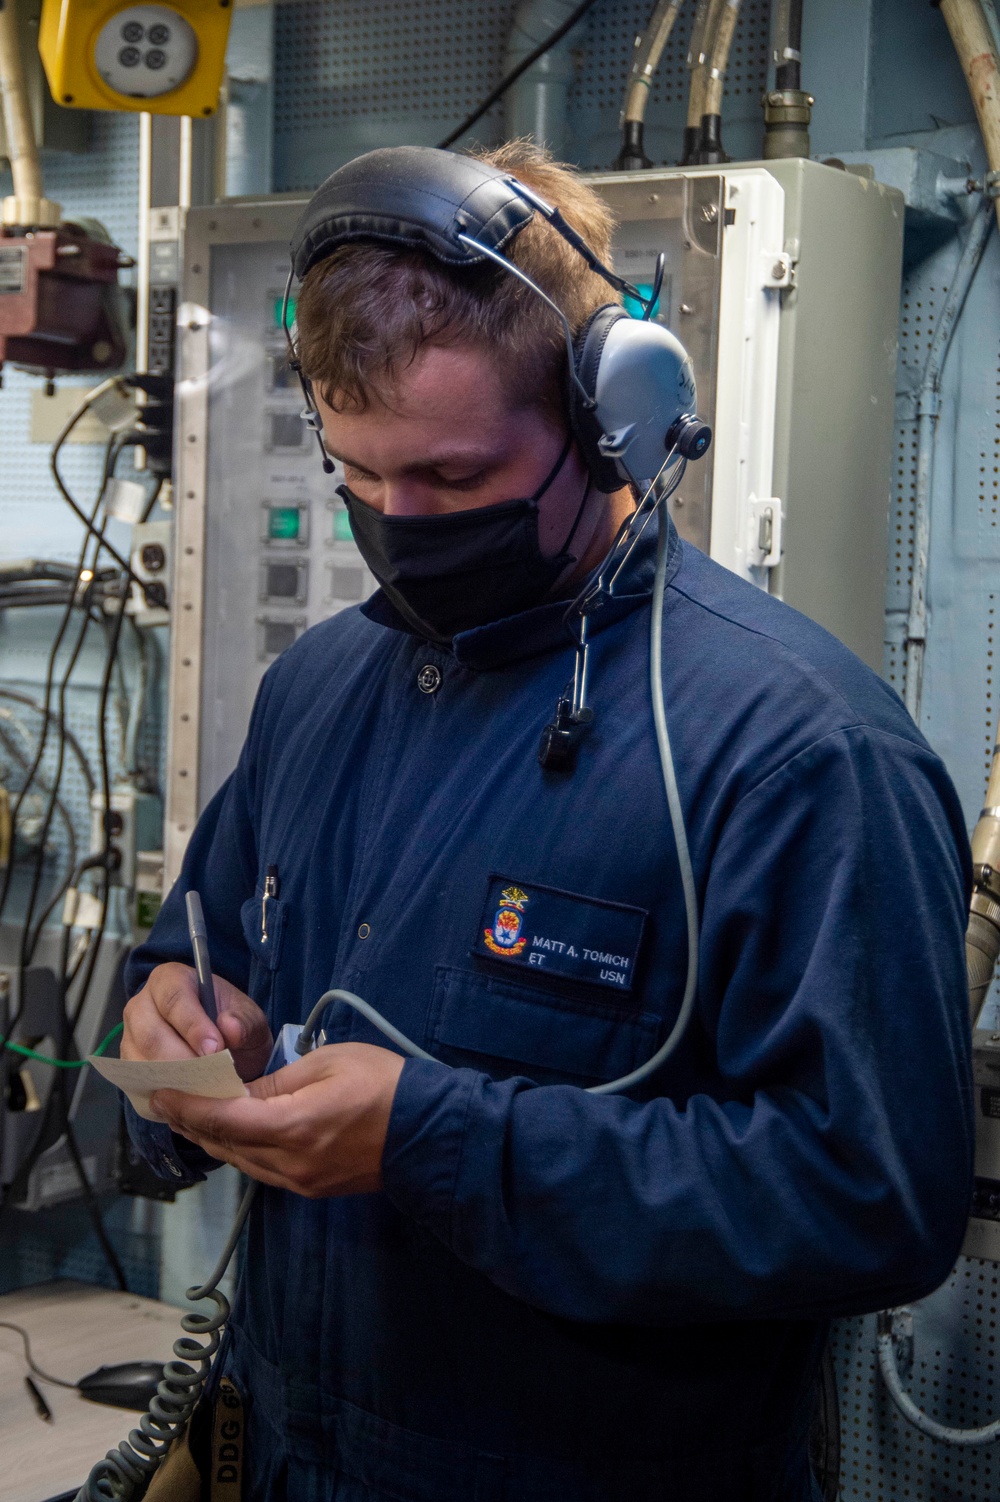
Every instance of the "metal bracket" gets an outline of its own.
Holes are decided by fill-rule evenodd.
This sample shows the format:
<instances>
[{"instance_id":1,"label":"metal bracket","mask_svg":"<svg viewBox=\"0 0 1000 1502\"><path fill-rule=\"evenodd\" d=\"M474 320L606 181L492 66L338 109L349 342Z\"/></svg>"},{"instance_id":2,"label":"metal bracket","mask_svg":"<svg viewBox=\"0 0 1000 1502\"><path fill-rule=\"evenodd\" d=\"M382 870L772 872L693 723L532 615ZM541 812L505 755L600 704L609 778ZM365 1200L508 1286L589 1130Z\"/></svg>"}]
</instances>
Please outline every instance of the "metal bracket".
<instances>
[{"instance_id":1,"label":"metal bracket","mask_svg":"<svg viewBox=\"0 0 1000 1502\"><path fill-rule=\"evenodd\" d=\"M786 289L795 286L796 258L787 250L761 252L760 265L762 285L768 289Z\"/></svg>"},{"instance_id":2,"label":"metal bracket","mask_svg":"<svg viewBox=\"0 0 1000 1502\"><path fill-rule=\"evenodd\" d=\"M750 566L772 568L780 562L782 547L782 504L779 498L756 499L753 495L749 499L749 530L747 559Z\"/></svg>"}]
</instances>

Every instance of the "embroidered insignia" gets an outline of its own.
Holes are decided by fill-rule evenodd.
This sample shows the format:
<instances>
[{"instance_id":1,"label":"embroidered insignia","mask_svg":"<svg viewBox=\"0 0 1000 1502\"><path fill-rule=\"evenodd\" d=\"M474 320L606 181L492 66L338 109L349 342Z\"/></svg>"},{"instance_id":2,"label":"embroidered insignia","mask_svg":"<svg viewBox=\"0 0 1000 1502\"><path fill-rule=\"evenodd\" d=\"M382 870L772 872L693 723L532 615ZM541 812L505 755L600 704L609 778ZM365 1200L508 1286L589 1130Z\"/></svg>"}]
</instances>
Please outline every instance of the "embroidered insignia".
<instances>
[{"instance_id":1,"label":"embroidered insignia","mask_svg":"<svg viewBox=\"0 0 1000 1502\"><path fill-rule=\"evenodd\" d=\"M484 942L489 950L503 958L512 958L520 955L526 946L528 938L522 934L523 919L522 915L529 898L528 894L514 884L503 889L492 927L484 930Z\"/></svg>"},{"instance_id":2,"label":"embroidered insignia","mask_svg":"<svg viewBox=\"0 0 1000 1502\"><path fill-rule=\"evenodd\" d=\"M503 959L511 972L522 967L538 979L546 976L608 988L621 993L633 992L648 910L534 883L522 885L506 875L493 872L488 876L485 896L476 921L473 954L487 960Z\"/></svg>"}]
</instances>

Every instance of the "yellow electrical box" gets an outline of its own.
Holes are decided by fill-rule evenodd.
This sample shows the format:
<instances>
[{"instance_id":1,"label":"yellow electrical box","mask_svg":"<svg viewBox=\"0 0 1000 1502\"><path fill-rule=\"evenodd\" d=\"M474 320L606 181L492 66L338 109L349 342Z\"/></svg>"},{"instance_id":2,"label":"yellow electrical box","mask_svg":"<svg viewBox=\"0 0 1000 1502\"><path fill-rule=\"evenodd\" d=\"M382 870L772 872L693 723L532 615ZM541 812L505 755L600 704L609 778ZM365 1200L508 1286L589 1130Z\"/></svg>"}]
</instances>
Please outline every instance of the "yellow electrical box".
<instances>
[{"instance_id":1,"label":"yellow electrical box","mask_svg":"<svg viewBox=\"0 0 1000 1502\"><path fill-rule=\"evenodd\" d=\"M39 37L39 50L54 102L67 107L196 116L210 116L218 106L233 0L171 0L167 3L130 3L126 0L43 0Z\"/></svg>"}]
</instances>

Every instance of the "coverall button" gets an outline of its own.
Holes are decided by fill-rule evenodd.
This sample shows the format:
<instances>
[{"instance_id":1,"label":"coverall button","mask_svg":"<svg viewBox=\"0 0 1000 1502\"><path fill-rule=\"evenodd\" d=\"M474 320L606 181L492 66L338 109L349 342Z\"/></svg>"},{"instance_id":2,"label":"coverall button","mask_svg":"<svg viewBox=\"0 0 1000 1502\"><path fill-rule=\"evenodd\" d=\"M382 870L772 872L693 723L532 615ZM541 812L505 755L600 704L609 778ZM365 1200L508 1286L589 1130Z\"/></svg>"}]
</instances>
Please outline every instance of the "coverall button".
<instances>
[{"instance_id":1,"label":"coverall button","mask_svg":"<svg viewBox=\"0 0 1000 1502\"><path fill-rule=\"evenodd\" d=\"M424 693L429 695L435 693L440 687L442 680L441 670L435 664L425 664L420 670L417 676L417 683L420 690Z\"/></svg>"}]
</instances>

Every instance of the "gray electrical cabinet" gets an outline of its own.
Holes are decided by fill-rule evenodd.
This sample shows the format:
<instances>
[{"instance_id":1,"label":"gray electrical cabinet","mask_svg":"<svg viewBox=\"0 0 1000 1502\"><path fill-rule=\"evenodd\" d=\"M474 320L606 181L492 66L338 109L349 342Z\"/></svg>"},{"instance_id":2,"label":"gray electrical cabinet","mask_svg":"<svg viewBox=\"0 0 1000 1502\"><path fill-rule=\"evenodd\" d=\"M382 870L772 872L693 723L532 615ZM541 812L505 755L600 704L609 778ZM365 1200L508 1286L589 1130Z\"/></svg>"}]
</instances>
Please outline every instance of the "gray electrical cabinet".
<instances>
[{"instance_id":1,"label":"gray electrical cabinet","mask_svg":"<svg viewBox=\"0 0 1000 1502\"><path fill-rule=\"evenodd\" d=\"M904 211L903 195L864 176L804 159L590 177L616 216L615 266L638 285L651 285L657 251L666 254L664 290L658 315L684 342L694 358L701 413L715 428L715 444L705 463L691 466L673 503L673 517L683 537L826 626L879 672L883 657L884 605Z\"/></svg>"},{"instance_id":2,"label":"gray electrical cabinet","mask_svg":"<svg viewBox=\"0 0 1000 1502\"><path fill-rule=\"evenodd\" d=\"M304 203L294 200L217 206L189 211L185 228L178 345L177 504L164 879L171 883L197 815L237 762L259 680L270 663L312 624L365 598L376 587L353 541L345 508L335 493L344 476L323 473L316 435L301 421L302 393L287 360L287 342L281 328L281 302L288 270L288 242Z\"/></svg>"},{"instance_id":3,"label":"gray electrical cabinet","mask_svg":"<svg viewBox=\"0 0 1000 1502\"><path fill-rule=\"evenodd\" d=\"M797 161L591 177L617 217L615 263L635 284L650 285L658 251L667 259L658 317L678 333L694 359L701 411L716 435L707 461L690 466L671 508L681 534L724 564L818 619L877 669L881 662L903 208L902 195L848 171ZM290 237L304 202L287 198L190 210L184 232L178 344L177 470L165 875L172 882L197 815L236 763L259 680L268 664L312 624L368 595L376 584L365 568L335 489L343 476L323 473L315 436L300 420L302 396L289 366L280 316Z\"/></svg>"}]
</instances>

